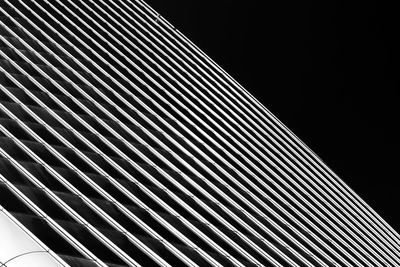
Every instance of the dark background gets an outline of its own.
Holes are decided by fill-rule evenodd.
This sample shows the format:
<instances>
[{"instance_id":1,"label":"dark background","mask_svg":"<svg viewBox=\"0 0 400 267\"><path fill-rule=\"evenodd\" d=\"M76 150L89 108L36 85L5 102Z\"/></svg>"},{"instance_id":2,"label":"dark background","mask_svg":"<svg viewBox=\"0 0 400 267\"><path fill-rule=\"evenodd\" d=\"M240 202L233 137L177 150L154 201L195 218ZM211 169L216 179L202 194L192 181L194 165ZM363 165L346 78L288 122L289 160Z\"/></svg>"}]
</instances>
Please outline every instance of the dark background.
<instances>
[{"instance_id":1,"label":"dark background","mask_svg":"<svg viewBox=\"0 0 400 267\"><path fill-rule=\"evenodd\" d=\"M397 39L399 31L396 9L380 1L364 1L359 3L347 1L254 1L208 0L197 1L183 0L146 0L150 5L182 32L256 97L327 163L341 178L399 232L400 218L398 211L399 195L398 151L396 126L399 122L399 104L395 92L399 85L397 68L399 43Z\"/></svg>"}]
</instances>

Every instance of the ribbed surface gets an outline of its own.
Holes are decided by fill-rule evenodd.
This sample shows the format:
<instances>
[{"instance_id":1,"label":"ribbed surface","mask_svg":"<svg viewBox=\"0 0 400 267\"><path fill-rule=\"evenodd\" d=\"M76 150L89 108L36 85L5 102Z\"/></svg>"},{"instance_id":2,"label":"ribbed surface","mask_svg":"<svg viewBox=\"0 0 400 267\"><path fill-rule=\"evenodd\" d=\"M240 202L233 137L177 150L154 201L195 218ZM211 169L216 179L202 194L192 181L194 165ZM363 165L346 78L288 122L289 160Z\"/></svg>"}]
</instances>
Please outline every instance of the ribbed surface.
<instances>
[{"instance_id":1,"label":"ribbed surface","mask_svg":"<svg viewBox=\"0 0 400 267\"><path fill-rule=\"evenodd\" d=\"M178 265L203 266L400 266L400 236L356 195L309 149L258 102L175 29L143 2L127 0L2 0L0 4L0 204L70 266L127 266Z\"/></svg>"}]
</instances>

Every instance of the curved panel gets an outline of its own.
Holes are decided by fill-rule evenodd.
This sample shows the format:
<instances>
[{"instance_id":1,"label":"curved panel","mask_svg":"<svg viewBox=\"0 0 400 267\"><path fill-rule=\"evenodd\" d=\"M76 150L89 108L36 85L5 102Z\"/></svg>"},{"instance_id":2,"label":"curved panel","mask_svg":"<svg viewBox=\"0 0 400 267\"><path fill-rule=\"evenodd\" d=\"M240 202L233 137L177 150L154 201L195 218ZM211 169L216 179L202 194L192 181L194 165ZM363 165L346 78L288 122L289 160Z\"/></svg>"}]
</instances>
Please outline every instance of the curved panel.
<instances>
[{"instance_id":1,"label":"curved panel","mask_svg":"<svg viewBox=\"0 0 400 267\"><path fill-rule=\"evenodd\" d=\"M34 267L59 266L63 266L55 260L51 255L35 242L35 241L7 216L2 212L0 212L0 262L9 266L19 267L26 266Z\"/></svg>"}]
</instances>

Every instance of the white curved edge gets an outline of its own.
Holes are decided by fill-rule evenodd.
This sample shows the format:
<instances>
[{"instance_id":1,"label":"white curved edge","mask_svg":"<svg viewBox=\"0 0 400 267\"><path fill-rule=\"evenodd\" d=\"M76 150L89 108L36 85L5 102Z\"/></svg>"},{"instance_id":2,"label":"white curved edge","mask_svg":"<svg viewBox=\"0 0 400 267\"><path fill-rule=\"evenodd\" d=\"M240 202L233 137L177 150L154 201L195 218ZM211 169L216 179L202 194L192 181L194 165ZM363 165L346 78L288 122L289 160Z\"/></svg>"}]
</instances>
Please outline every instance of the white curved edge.
<instances>
[{"instance_id":1,"label":"white curved edge","mask_svg":"<svg viewBox=\"0 0 400 267\"><path fill-rule=\"evenodd\" d=\"M0 205L0 266L11 267L60 267L69 266L54 253L45 246L31 233Z\"/></svg>"}]
</instances>

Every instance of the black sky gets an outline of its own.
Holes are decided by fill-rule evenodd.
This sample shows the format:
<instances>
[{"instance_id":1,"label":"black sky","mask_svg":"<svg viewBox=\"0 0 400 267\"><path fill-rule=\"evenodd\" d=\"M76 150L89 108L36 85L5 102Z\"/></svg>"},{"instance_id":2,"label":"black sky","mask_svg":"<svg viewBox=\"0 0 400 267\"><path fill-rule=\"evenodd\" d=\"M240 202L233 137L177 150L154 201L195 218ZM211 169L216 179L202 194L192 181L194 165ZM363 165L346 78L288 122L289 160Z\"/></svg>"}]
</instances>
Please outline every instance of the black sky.
<instances>
[{"instance_id":1,"label":"black sky","mask_svg":"<svg viewBox=\"0 0 400 267\"><path fill-rule=\"evenodd\" d=\"M194 1L188 0L146 0L152 6L220 65L257 98L312 149L348 184L398 231L400 230L400 216L398 212L400 202L399 185L399 151L397 126L399 122L399 99L395 93L399 86L399 75L397 69L399 44L398 40L399 25L395 8L380 1L361 1L357 3L349 1L255 1L211 0Z\"/></svg>"}]
</instances>

